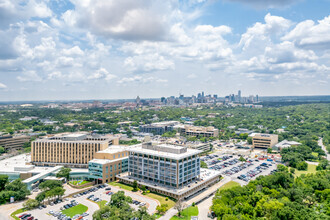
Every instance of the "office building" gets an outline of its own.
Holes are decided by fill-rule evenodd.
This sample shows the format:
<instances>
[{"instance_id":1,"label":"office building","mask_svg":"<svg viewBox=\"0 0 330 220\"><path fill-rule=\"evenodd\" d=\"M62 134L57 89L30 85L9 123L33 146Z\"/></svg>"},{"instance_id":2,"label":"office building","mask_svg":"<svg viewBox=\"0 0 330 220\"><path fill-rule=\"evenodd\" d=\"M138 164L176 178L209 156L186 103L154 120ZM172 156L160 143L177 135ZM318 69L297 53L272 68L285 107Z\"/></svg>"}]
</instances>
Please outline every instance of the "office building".
<instances>
[{"instance_id":1,"label":"office building","mask_svg":"<svg viewBox=\"0 0 330 220\"><path fill-rule=\"evenodd\" d=\"M175 127L181 135L193 136L200 137L218 137L219 135L219 130L211 126L206 127L189 125L177 125Z\"/></svg>"},{"instance_id":2,"label":"office building","mask_svg":"<svg viewBox=\"0 0 330 220\"><path fill-rule=\"evenodd\" d=\"M117 179L124 183L131 184L136 180L139 187L146 186L149 190L177 199L186 199L196 195L201 191L220 180L220 172L212 170L204 169L200 168L200 160L199 155L202 151L180 146L165 144L152 145L151 143L145 143L134 146L136 147L131 149L130 148L128 173L117 175Z\"/></svg>"},{"instance_id":3,"label":"office building","mask_svg":"<svg viewBox=\"0 0 330 220\"><path fill-rule=\"evenodd\" d=\"M184 147L163 144L154 146L150 143L145 143L140 146L130 150L129 161L129 172L130 176L137 179L151 182L162 185L178 188L195 180L200 175L200 162L199 155L202 151L191 149Z\"/></svg>"},{"instance_id":4,"label":"office building","mask_svg":"<svg viewBox=\"0 0 330 220\"><path fill-rule=\"evenodd\" d=\"M96 152L106 149L110 145L114 144L118 144L118 138L110 137L96 137L85 134L66 134L62 135L57 135L49 138L41 139L32 142L31 147L31 164L42 166L55 166L60 165L69 167L86 168L88 167L88 162L95 158Z\"/></svg>"},{"instance_id":5,"label":"office building","mask_svg":"<svg viewBox=\"0 0 330 220\"><path fill-rule=\"evenodd\" d=\"M251 134L252 138L253 148L271 148L278 143L278 135L272 134L264 134L256 133L252 135Z\"/></svg>"},{"instance_id":6,"label":"office building","mask_svg":"<svg viewBox=\"0 0 330 220\"><path fill-rule=\"evenodd\" d=\"M151 133L155 135L161 135L165 133L165 132L172 131L175 125L179 124L179 122L175 121L166 121L164 122L159 122L146 125L143 125L139 126L140 132L145 133Z\"/></svg>"},{"instance_id":7,"label":"office building","mask_svg":"<svg viewBox=\"0 0 330 220\"><path fill-rule=\"evenodd\" d=\"M123 172L128 172L128 156L129 152L127 147L121 146L112 145L106 149L95 153L95 159L89 161L88 166L89 174L90 174L89 178L97 181L97 183L105 183L110 182L115 180L117 175Z\"/></svg>"},{"instance_id":8,"label":"office building","mask_svg":"<svg viewBox=\"0 0 330 220\"><path fill-rule=\"evenodd\" d=\"M30 136L14 136L14 137L10 135L6 135L4 136L0 136L0 146L4 147L5 151L18 150L22 148L24 144L25 143L30 141Z\"/></svg>"}]
</instances>

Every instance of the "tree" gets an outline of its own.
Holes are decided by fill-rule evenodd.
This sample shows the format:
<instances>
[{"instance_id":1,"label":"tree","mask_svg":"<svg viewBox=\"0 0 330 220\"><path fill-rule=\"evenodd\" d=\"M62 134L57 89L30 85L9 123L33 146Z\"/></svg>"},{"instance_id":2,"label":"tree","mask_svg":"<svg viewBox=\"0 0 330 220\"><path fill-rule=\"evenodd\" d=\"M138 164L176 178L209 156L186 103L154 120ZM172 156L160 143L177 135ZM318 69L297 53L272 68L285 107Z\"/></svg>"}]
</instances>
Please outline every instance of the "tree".
<instances>
[{"instance_id":1,"label":"tree","mask_svg":"<svg viewBox=\"0 0 330 220\"><path fill-rule=\"evenodd\" d=\"M147 186L143 185L142 184L141 189L143 192L144 194L146 190L146 187Z\"/></svg>"},{"instance_id":2,"label":"tree","mask_svg":"<svg viewBox=\"0 0 330 220\"><path fill-rule=\"evenodd\" d=\"M0 154L4 153L5 152L5 148L1 146L0 147Z\"/></svg>"},{"instance_id":3,"label":"tree","mask_svg":"<svg viewBox=\"0 0 330 220\"><path fill-rule=\"evenodd\" d=\"M182 210L186 207L186 204L184 203L183 202L181 199L179 199L174 206L174 210L175 208L178 212L178 215L180 218Z\"/></svg>"},{"instance_id":4,"label":"tree","mask_svg":"<svg viewBox=\"0 0 330 220\"><path fill-rule=\"evenodd\" d=\"M136 180L134 180L133 185L133 191L138 191L138 184Z\"/></svg>"},{"instance_id":5,"label":"tree","mask_svg":"<svg viewBox=\"0 0 330 220\"><path fill-rule=\"evenodd\" d=\"M239 161L244 162L246 162L246 158L245 160L242 156L240 156Z\"/></svg>"},{"instance_id":6,"label":"tree","mask_svg":"<svg viewBox=\"0 0 330 220\"><path fill-rule=\"evenodd\" d=\"M46 196L46 192L44 191L45 192L40 192L36 197L35 199L40 203L41 203L45 200Z\"/></svg>"},{"instance_id":7,"label":"tree","mask_svg":"<svg viewBox=\"0 0 330 220\"><path fill-rule=\"evenodd\" d=\"M70 175L71 169L69 168L62 167L60 171L56 174L56 177L65 177L67 181L68 179L69 181L69 177Z\"/></svg>"},{"instance_id":8,"label":"tree","mask_svg":"<svg viewBox=\"0 0 330 220\"><path fill-rule=\"evenodd\" d=\"M8 176L6 175L0 175L0 191L4 190L5 188L5 186L8 182Z\"/></svg>"},{"instance_id":9,"label":"tree","mask_svg":"<svg viewBox=\"0 0 330 220\"><path fill-rule=\"evenodd\" d=\"M321 160L316 168L316 170L325 170L330 169L330 165L328 160L326 159L322 159L324 160Z\"/></svg>"},{"instance_id":10,"label":"tree","mask_svg":"<svg viewBox=\"0 0 330 220\"><path fill-rule=\"evenodd\" d=\"M208 167L206 163L207 162L201 161L200 163L200 167L203 168L207 169Z\"/></svg>"},{"instance_id":11,"label":"tree","mask_svg":"<svg viewBox=\"0 0 330 220\"><path fill-rule=\"evenodd\" d=\"M247 140L248 144L252 144L252 137L247 137Z\"/></svg>"},{"instance_id":12,"label":"tree","mask_svg":"<svg viewBox=\"0 0 330 220\"><path fill-rule=\"evenodd\" d=\"M5 186L5 191L11 191L15 192L14 197L15 200L21 200L26 198L26 196L30 194L30 192L27 188L26 184L25 184L20 180L22 179L17 179L9 183Z\"/></svg>"},{"instance_id":13,"label":"tree","mask_svg":"<svg viewBox=\"0 0 330 220\"><path fill-rule=\"evenodd\" d=\"M295 173L295 169L291 167L290 169L290 173L293 174Z\"/></svg>"},{"instance_id":14,"label":"tree","mask_svg":"<svg viewBox=\"0 0 330 220\"><path fill-rule=\"evenodd\" d=\"M58 180L47 180L39 184L39 189L44 190L44 191L51 190L58 187L62 187L62 182Z\"/></svg>"},{"instance_id":15,"label":"tree","mask_svg":"<svg viewBox=\"0 0 330 220\"><path fill-rule=\"evenodd\" d=\"M301 162L297 164L297 169L300 170L307 170L308 166L308 164L304 161Z\"/></svg>"},{"instance_id":16,"label":"tree","mask_svg":"<svg viewBox=\"0 0 330 220\"><path fill-rule=\"evenodd\" d=\"M168 209L168 204L161 204L159 207L159 204L156 208L156 210L157 210L159 214L163 215Z\"/></svg>"},{"instance_id":17,"label":"tree","mask_svg":"<svg viewBox=\"0 0 330 220\"><path fill-rule=\"evenodd\" d=\"M278 164L277 166L277 170L281 172L288 172L288 167L281 164Z\"/></svg>"},{"instance_id":18,"label":"tree","mask_svg":"<svg viewBox=\"0 0 330 220\"><path fill-rule=\"evenodd\" d=\"M131 197L127 196L126 197L124 191L119 191L116 193L114 193L111 197L110 205L113 206L117 207L118 208L128 203L131 203L132 201Z\"/></svg>"},{"instance_id":19,"label":"tree","mask_svg":"<svg viewBox=\"0 0 330 220\"><path fill-rule=\"evenodd\" d=\"M272 148L267 148L267 153L271 154L272 152Z\"/></svg>"},{"instance_id":20,"label":"tree","mask_svg":"<svg viewBox=\"0 0 330 220\"><path fill-rule=\"evenodd\" d=\"M39 202L37 200L33 199L28 199L27 201L23 203L23 207L28 210L34 209L35 208L39 206Z\"/></svg>"}]
</instances>

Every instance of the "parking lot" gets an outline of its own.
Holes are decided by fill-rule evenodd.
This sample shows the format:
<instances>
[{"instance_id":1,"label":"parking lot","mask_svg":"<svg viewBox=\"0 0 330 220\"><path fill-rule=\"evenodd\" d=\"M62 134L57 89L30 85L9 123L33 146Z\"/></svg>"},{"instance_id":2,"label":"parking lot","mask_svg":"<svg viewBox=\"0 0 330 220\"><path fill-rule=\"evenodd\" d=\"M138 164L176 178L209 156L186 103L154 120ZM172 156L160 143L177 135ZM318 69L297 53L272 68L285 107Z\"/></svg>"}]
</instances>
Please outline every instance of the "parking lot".
<instances>
[{"instance_id":1,"label":"parking lot","mask_svg":"<svg viewBox=\"0 0 330 220\"><path fill-rule=\"evenodd\" d=\"M263 175L268 175L276 170L277 163L273 161L254 159L244 158L248 160L245 162L241 162L238 156L226 154L222 155L215 153L214 154L208 155L201 158L208 166L209 169L213 169L222 172L222 176L227 176L231 177L234 181L238 182L242 185L246 185L249 181L254 179L258 176Z\"/></svg>"},{"instance_id":2,"label":"parking lot","mask_svg":"<svg viewBox=\"0 0 330 220\"><path fill-rule=\"evenodd\" d=\"M32 215L25 218L27 219L32 216L36 219L42 220L47 219L51 220L60 219L65 220L74 219L78 219L91 220L94 212L100 208L96 202L104 200L110 201L111 195L121 190L120 188L112 186L106 186L95 189L96 187L89 191L85 190L84 192L79 194L72 197L66 198L56 204L48 205L44 208L38 208L24 213ZM155 200L146 198L146 197L131 192L125 191L125 196L130 196L133 200L135 204L130 204L133 208L137 209L141 206L146 206L149 213L154 213L158 204ZM81 204L88 207L88 209L83 216L74 218L67 218L63 215L61 215L61 211L65 210L67 208L78 205ZM23 213L16 215L17 217L22 215ZM108 189L111 188L111 190Z\"/></svg>"}]
</instances>

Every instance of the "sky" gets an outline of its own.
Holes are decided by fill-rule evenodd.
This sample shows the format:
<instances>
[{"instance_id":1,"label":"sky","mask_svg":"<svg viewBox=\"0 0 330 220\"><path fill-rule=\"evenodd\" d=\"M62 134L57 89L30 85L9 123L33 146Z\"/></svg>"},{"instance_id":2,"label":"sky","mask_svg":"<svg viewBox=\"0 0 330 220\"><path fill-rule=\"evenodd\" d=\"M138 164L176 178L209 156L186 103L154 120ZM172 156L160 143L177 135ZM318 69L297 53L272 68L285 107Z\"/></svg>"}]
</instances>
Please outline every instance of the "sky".
<instances>
[{"instance_id":1,"label":"sky","mask_svg":"<svg viewBox=\"0 0 330 220\"><path fill-rule=\"evenodd\" d=\"M330 95L330 0L154 0L24 0L0 0L0 101L112 99L134 98L138 95L142 98L155 98L181 95L190 96L203 91L207 94L217 94L222 97L242 89L242 96L255 95L266 96L316 95Z\"/></svg>"}]
</instances>

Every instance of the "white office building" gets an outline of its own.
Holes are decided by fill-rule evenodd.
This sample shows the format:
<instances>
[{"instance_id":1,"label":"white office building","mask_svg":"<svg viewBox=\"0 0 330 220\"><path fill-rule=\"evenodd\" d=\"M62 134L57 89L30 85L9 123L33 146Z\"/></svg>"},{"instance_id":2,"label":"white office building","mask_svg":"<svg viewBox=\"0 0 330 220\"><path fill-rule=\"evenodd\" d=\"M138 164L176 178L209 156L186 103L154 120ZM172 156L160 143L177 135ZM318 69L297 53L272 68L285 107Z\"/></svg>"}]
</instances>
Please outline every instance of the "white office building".
<instances>
[{"instance_id":1,"label":"white office building","mask_svg":"<svg viewBox=\"0 0 330 220\"><path fill-rule=\"evenodd\" d=\"M202 151L179 146L164 144L154 146L150 143L145 143L140 146L131 149L129 156L129 176L135 179L151 183L155 185L162 185L178 188L186 185L198 179L200 174L200 160L199 155Z\"/></svg>"}]
</instances>

